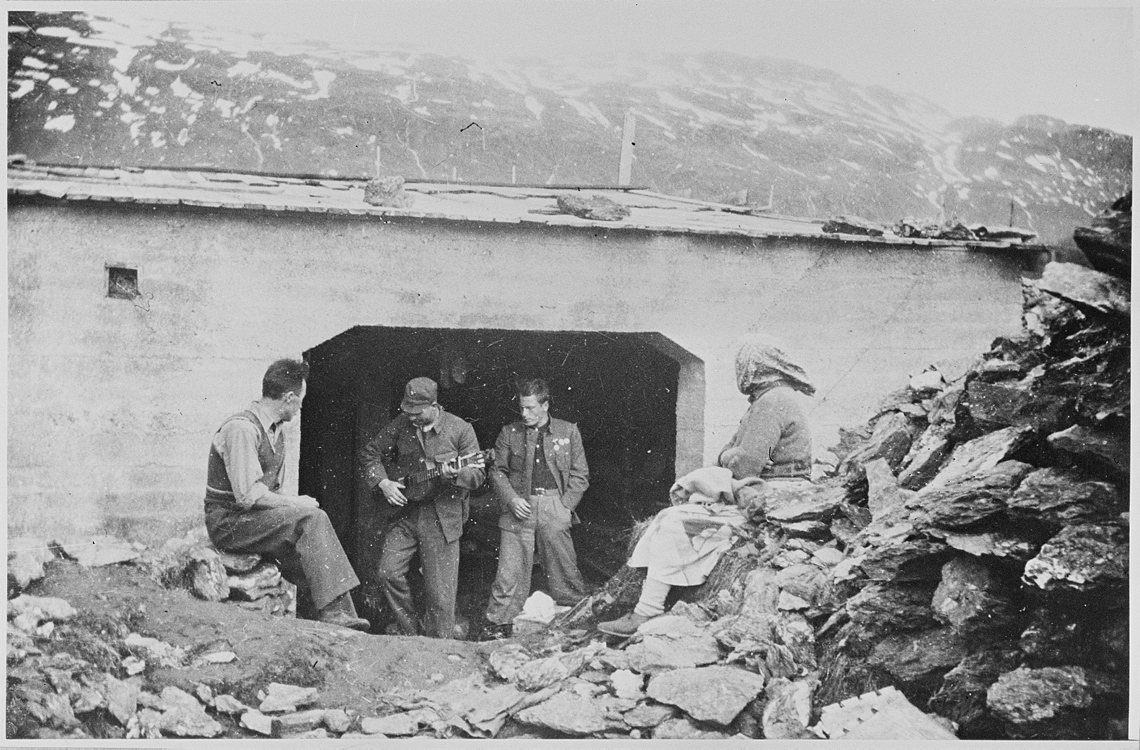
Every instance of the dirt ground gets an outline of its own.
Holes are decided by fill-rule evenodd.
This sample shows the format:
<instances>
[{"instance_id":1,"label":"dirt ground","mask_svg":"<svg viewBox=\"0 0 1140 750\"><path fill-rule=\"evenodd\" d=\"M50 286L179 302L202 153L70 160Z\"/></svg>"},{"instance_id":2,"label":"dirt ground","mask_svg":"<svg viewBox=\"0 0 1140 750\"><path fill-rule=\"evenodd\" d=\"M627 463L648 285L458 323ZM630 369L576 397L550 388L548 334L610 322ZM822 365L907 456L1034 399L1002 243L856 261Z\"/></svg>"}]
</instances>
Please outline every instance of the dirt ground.
<instances>
[{"instance_id":1,"label":"dirt ground","mask_svg":"<svg viewBox=\"0 0 1140 750\"><path fill-rule=\"evenodd\" d=\"M149 667L144 674L147 690L157 693L170 684L193 693L198 682L210 686L215 694L228 693L249 705L258 705L257 692L273 681L319 689L318 708L346 708L365 716L387 714L385 698L435 686L488 669L487 654L502 644L363 634L310 621L270 616L244 609L231 602L205 602L183 590L164 589L131 564L88 569L71 562L57 561L47 564L47 577L30 585L27 594L65 598L80 614L70 622L60 623L50 641L40 645L46 652L67 651L119 676L117 646L130 631L183 648L189 656L229 649L238 655L232 663L177 668ZM227 727L226 736L251 736L232 722Z\"/></svg>"}]
</instances>

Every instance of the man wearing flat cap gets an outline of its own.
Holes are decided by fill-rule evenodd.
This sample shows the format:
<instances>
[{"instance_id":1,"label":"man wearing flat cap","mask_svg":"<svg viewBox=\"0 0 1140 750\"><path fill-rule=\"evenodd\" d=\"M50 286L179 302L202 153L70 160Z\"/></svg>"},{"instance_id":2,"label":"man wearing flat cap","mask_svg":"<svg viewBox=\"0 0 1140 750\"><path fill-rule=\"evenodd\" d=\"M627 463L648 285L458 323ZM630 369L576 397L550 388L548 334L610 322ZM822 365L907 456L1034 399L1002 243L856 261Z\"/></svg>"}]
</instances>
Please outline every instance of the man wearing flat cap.
<instances>
[{"instance_id":1,"label":"man wearing flat cap","mask_svg":"<svg viewBox=\"0 0 1140 750\"><path fill-rule=\"evenodd\" d=\"M400 412L359 453L359 462L369 486L379 490L387 504L400 511L383 532L377 575L396 625L402 634L447 638L454 637L459 558L459 540L469 512L469 492L482 484L486 473L480 462L457 469L447 462L479 453L479 445L472 425L445 410L437 401L437 384L427 377L415 377L406 384ZM422 625L408 586L408 573L417 549L423 573L425 598ZM437 471L441 477L413 484L414 475Z\"/></svg>"}]
</instances>

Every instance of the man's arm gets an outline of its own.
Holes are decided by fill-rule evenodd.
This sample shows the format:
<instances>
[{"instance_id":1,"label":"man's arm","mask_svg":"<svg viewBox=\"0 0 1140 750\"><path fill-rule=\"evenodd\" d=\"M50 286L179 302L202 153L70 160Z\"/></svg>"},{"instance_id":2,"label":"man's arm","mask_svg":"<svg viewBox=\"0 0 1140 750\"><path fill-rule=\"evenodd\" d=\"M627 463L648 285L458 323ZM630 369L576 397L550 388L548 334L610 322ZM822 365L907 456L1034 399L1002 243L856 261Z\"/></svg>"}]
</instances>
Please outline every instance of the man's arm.
<instances>
[{"instance_id":1,"label":"man's arm","mask_svg":"<svg viewBox=\"0 0 1140 750\"><path fill-rule=\"evenodd\" d=\"M242 509L295 506L306 507L318 507L317 500L307 496L290 496L270 491L262 480L263 474L258 455L259 430L245 419L235 419L224 426L215 440L215 445L222 456L234 495L236 504Z\"/></svg>"},{"instance_id":2,"label":"man's arm","mask_svg":"<svg viewBox=\"0 0 1140 750\"><path fill-rule=\"evenodd\" d=\"M385 480L389 478L384 465L385 460L389 462L395 457L396 447L396 440L398 429L398 417L386 424L358 453L358 462L361 473L369 487L375 487Z\"/></svg>"},{"instance_id":3,"label":"man's arm","mask_svg":"<svg viewBox=\"0 0 1140 750\"><path fill-rule=\"evenodd\" d=\"M567 509L574 510L580 502L585 491L589 485L589 471L580 433L576 424L570 424L569 434L571 463L568 474L568 480L566 490L562 496L561 501Z\"/></svg>"},{"instance_id":4,"label":"man's arm","mask_svg":"<svg viewBox=\"0 0 1140 750\"><path fill-rule=\"evenodd\" d=\"M399 507L407 505L408 501L401 491L404 485L389 478L383 462L396 459L398 434L404 423L400 416L388 422L358 453L358 462L361 473L369 487L378 487L390 504Z\"/></svg>"},{"instance_id":5,"label":"man's arm","mask_svg":"<svg viewBox=\"0 0 1140 750\"><path fill-rule=\"evenodd\" d=\"M496 440L494 448L495 456L490 473L490 478L493 491L501 512L509 511L509 504L516 494L509 480L510 435L512 431L511 426L507 425L502 428Z\"/></svg>"}]
</instances>

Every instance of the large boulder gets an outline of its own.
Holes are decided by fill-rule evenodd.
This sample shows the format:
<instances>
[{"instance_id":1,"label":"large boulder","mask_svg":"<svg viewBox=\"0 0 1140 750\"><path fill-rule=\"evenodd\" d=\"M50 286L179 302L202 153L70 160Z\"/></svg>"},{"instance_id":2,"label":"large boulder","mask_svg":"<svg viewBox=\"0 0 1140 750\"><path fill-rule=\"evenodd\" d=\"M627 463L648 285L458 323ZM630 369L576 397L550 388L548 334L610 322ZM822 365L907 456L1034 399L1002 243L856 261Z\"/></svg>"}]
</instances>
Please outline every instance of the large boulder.
<instances>
[{"instance_id":1,"label":"large boulder","mask_svg":"<svg viewBox=\"0 0 1140 750\"><path fill-rule=\"evenodd\" d=\"M950 627L913 633L902 633L887 637L875 645L868 657L868 664L884 671L891 675L900 689L913 701L922 705L940 685L943 675L960 663L968 654L968 641Z\"/></svg>"},{"instance_id":2,"label":"large boulder","mask_svg":"<svg viewBox=\"0 0 1140 750\"><path fill-rule=\"evenodd\" d=\"M712 666L689 669L674 670L655 675L651 678L647 692L654 700L679 707L697 721L707 721L727 727L745 707L764 690L765 679L762 675L732 666Z\"/></svg>"},{"instance_id":3,"label":"large boulder","mask_svg":"<svg viewBox=\"0 0 1140 750\"><path fill-rule=\"evenodd\" d=\"M1001 531L970 533L957 533L943 530L931 529L929 533L943 539L948 546L974 556L981 557L991 556L998 558L1005 558L1023 563L1032 558L1040 547L1011 533Z\"/></svg>"},{"instance_id":4,"label":"large boulder","mask_svg":"<svg viewBox=\"0 0 1140 750\"><path fill-rule=\"evenodd\" d=\"M789 607L778 605L780 609L816 609L827 606L831 601L833 593L826 573L817 565L802 563L786 567L777 574L777 581L782 595L786 594L803 602L803 607Z\"/></svg>"},{"instance_id":5,"label":"large boulder","mask_svg":"<svg viewBox=\"0 0 1140 750\"><path fill-rule=\"evenodd\" d=\"M876 421L871 435L867 442L848 454L840 468L841 474L859 470L869 462L877 458L885 459L893 471L897 470L906 456L918 430L912 420L905 414L895 411L882 416Z\"/></svg>"},{"instance_id":6,"label":"large boulder","mask_svg":"<svg viewBox=\"0 0 1140 750\"><path fill-rule=\"evenodd\" d=\"M790 524L806 521L816 521L825 522L831 519L844 498L845 492L844 488L815 485L806 486L802 489L790 490L782 488L776 483L772 483L772 487L762 489L757 499L763 501L763 508L765 516L769 521L781 524Z\"/></svg>"},{"instance_id":7,"label":"large boulder","mask_svg":"<svg viewBox=\"0 0 1140 750\"><path fill-rule=\"evenodd\" d=\"M1073 425L1067 429L1050 434L1047 439L1049 446L1055 451L1068 457L1071 462L1078 466L1091 464L1099 468L1113 478L1125 481L1129 480L1130 464L1130 442L1128 433L1080 425Z\"/></svg>"},{"instance_id":8,"label":"large boulder","mask_svg":"<svg viewBox=\"0 0 1140 750\"><path fill-rule=\"evenodd\" d=\"M1032 387L1031 383L1019 382L990 383L975 380L970 382L959 407L967 418L971 429L982 432L987 432L1012 426L1028 426L1041 430L1054 430L1074 415L1073 406L1068 399L1057 398L1055 394L1038 394Z\"/></svg>"},{"instance_id":9,"label":"large boulder","mask_svg":"<svg viewBox=\"0 0 1140 750\"><path fill-rule=\"evenodd\" d=\"M1018 639L1018 644L1022 652L1029 657L1034 666L1064 666L1084 663L1094 645L1093 626L1086 618L1057 607L1043 607L1035 610Z\"/></svg>"},{"instance_id":10,"label":"large boulder","mask_svg":"<svg viewBox=\"0 0 1140 750\"><path fill-rule=\"evenodd\" d=\"M1065 528L1042 547L1039 553L1025 565L1023 580L1026 584L1045 590L1061 589L1088 592L1111 588L1123 588L1128 583L1128 531L1118 526L1081 524Z\"/></svg>"},{"instance_id":11,"label":"large boulder","mask_svg":"<svg viewBox=\"0 0 1140 750\"><path fill-rule=\"evenodd\" d=\"M1123 504L1114 485L1097 481L1082 481L1077 475L1055 468L1045 468L1029 473L1006 502L1011 517L1046 523L1058 527L1094 521L1102 521L1121 512Z\"/></svg>"},{"instance_id":12,"label":"large boulder","mask_svg":"<svg viewBox=\"0 0 1140 750\"><path fill-rule=\"evenodd\" d=\"M765 687L766 702L762 715L763 736L766 740L803 738L811 720L812 697L819 682L811 678L793 681L786 678L775 678Z\"/></svg>"},{"instance_id":13,"label":"large boulder","mask_svg":"<svg viewBox=\"0 0 1140 750\"><path fill-rule=\"evenodd\" d=\"M990 713L986 699L986 691L1002 674L1018 667L1023 656L1016 649L996 647L972 653L944 675L941 686L928 703L931 709L959 725L963 738L980 738L997 736L996 723Z\"/></svg>"},{"instance_id":14,"label":"large boulder","mask_svg":"<svg viewBox=\"0 0 1140 750\"><path fill-rule=\"evenodd\" d=\"M999 463L993 467L937 486L931 485L923 489L907 505L916 509L920 526L935 526L947 529L967 529L982 521L997 515L1005 510L1007 500L1021 482L1033 469L1031 465L1017 461L1008 460Z\"/></svg>"},{"instance_id":15,"label":"large boulder","mask_svg":"<svg viewBox=\"0 0 1140 750\"><path fill-rule=\"evenodd\" d=\"M283 579L277 564L270 562L264 562L245 572L230 575L226 578L231 597L238 600L253 601L278 592Z\"/></svg>"},{"instance_id":16,"label":"large boulder","mask_svg":"<svg viewBox=\"0 0 1140 750\"><path fill-rule=\"evenodd\" d=\"M29 536L21 536L8 539L7 556L8 586L9 599L24 589L33 581L43 578L45 574L44 565L53 559L53 555L47 543L41 539Z\"/></svg>"},{"instance_id":17,"label":"large boulder","mask_svg":"<svg viewBox=\"0 0 1140 750\"><path fill-rule=\"evenodd\" d=\"M902 463L898 478L898 485L904 489L917 490L924 486L938 473L951 451L951 434L954 429L954 423L940 423L930 425L913 443Z\"/></svg>"},{"instance_id":18,"label":"large boulder","mask_svg":"<svg viewBox=\"0 0 1140 750\"><path fill-rule=\"evenodd\" d=\"M865 639L898 632L927 629L936 626L937 622L931 608L934 586L929 583L871 583L846 601L846 610L852 623Z\"/></svg>"},{"instance_id":19,"label":"large boulder","mask_svg":"<svg viewBox=\"0 0 1140 750\"><path fill-rule=\"evenodd\" d=\"M959 557L947 563L943 568L941 581L933 594L932 608L936 616L964 635L1007 629L1016 623L1018 607L1006 582L988 566L975 558Z\"/></svg>"},{"instance_id":20,"label":"large boulder","mask_svg":"<svg viewBox=\"0 0 1140 750\"><path fill-rule=\"evenodd\" d=\"M161 706L162 714L159 720L159 727L164 734L180 737L189 737L208 738L215 737L223 732L223 727L207 714L202 704L194 697L176 687L166 686L161 693Z\"/></svg>"},{"instance_id":21,"label":"large boulder","mask_svg":"<svg viewBox=\"0 0 1140 750\"><path fill-rule=\"evenodd\" d=\"M318 697L318 692L316 688L271 682L266 689L258 710L264 713L274 713L295 712L297 708L310 705L316 702Z\"/></svg>"},{"instance_id":22,"label":"large boulder","mask_svg":"<svg viewBox=\"0 0 1140 750\"><path fill-rule=\"evenodd\" d=\"M926 485L925 490L943 487L976 474L986 472L1005 460L1031 438L1034 429L1026 426L1018 426L1001 429L968 441L955 447L948 462L936 476Z\"/></svg>"},{"instance_id":23,"label":"large boulder","mask_svg":"<svg viewBox=\"0 0 1140 750\"><path fill-rule=\"evenodd\" d=\"M1127 318L1130 314L1130 286L1126 280L1080 265L1054 262L1047 265L1037 286L1043 291L1061 298L1075 305L1083 311Z\"/></svg>"},{"instance_id":24,"label":"large boulder","mask_svg":"<svg viewBox=\"0 0 1140 750\"><path fill-rule=\"evenodd\" d=\"M707 634L677 638L669 638L653 636L645 636L640 642L630 645L626 650L631 668L646 675L674 669L692 667L715 663L720 659L720 651L715 637Z\"/></svg>"},{"instance_id":25,"label":"large boulder","mask_svg":"<svg viewBox=\"0 0 1140 750\"><path fill-rule=\"evenodd\" d=\"M210 601L219 601L228 597L230 593L226 568L219 552L206 540L201 539L202 532L195 530L182 537L168 540L158 549L147 554L143 559L143 563L153 578L166 587L187 589L200 598Z\"/></svg>"},{"instance_id":26,"label":"large boulder","mask_svg":"<svg viewBox=\"0 0 1140 750\"><path fill-rule=\"evenodd\" d=\"M940 578L942 565L952 556L951 549L943 542L929 537L903 532L898 535L879 540L865 552L853 559L869 580L881 581L913 581L936 580ZM912 525L903 523L904 528Z\"/></svg>"},{"instance_id":27,"label":"large boulder","mask_svg":"<svg viewBox=\"0 0 1140 750\"><path fill-rule=\"evenodd\" d=\"M587 735L604 731L612 725L621 723L607 718L605 706L600 702L579 696L569 691L564 690L543 702L520 711L515 718L522 723L544 727L566 734L578 736Z\"/></svg>"},{"instance_id":28,"label":"large boulder","mask_svg":"<svg viewBox=\"0 0 1140 750\"><path fill-rule=\"evenodd\" d=\"M885 459L876 459L865 464L865 472L868 485L867 504L874 520L882 519L893 511L903 508L908 500L913 499L915 492L900 488L893 472Z\"/></svg>"},{"instance_id":29,"label":"large boulder","mask_svg":"<svg viewBox=\"0 0 1140 750\"><path fill-rule=\"evenodd\" d=\"M1036 669L1022 667L1001 675L997 681L989 687L986 694L987 705L999 718L1016 725L1033 725L1055 718L1065 713L1087 708L1093 703L1094 693L1084 669L1080 667L1047 667Z\"/></svg>"}]
</instances>

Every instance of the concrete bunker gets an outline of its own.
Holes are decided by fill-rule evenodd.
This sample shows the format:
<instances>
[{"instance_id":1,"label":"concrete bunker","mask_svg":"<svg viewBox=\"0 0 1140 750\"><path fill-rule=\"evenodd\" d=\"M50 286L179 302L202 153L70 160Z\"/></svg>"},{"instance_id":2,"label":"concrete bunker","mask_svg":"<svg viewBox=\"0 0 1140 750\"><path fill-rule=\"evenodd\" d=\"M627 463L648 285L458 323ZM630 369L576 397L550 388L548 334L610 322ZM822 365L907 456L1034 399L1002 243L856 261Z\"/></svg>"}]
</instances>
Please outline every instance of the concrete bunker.
<instances>
[{"instance_id":1,"label":"concrete bunker","mask_svg":"<svg viewBox=\"0 0 1140 750\"><path fill-rule=\"evenodd\" d=\"M481 448L492 448L501 426L518 418L513 385L518 377L545 377L552 391L552 414L579 424L591 473L591 483L577 511L583 522L573 530L581 569L588 580L601 583L624 563L626 531L667 503L668 488L677 474L700 465L704 449L704 362L659 333L420 328L356 326L304 352L311 369L308 394L302 414L299 491L320 498L364 584L358 591L358 607L373 620L382 619L381 597L374 581L381 519L376 499L358 476L356 453L398 410L404 384L412 377L427 376L438 381L442 406L473 423ZM474 494L461 548L459 613L476 617L485 605L495 572L498 541L497 508L487 485ZM535 575L536 586L543 580L540 566Z\"/></svg>"}]
</instances>

